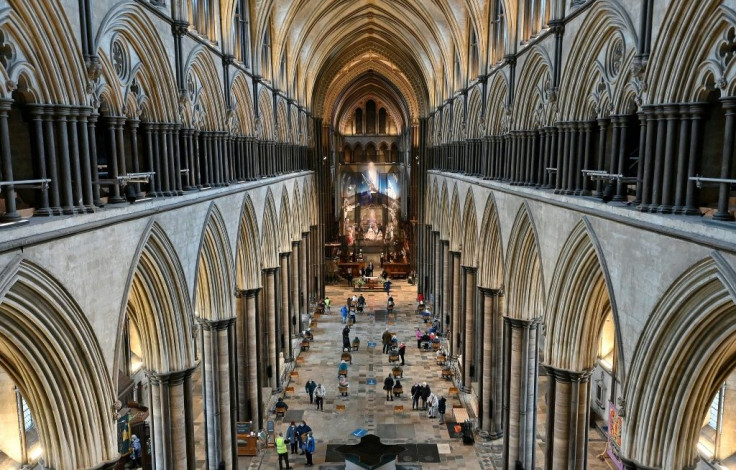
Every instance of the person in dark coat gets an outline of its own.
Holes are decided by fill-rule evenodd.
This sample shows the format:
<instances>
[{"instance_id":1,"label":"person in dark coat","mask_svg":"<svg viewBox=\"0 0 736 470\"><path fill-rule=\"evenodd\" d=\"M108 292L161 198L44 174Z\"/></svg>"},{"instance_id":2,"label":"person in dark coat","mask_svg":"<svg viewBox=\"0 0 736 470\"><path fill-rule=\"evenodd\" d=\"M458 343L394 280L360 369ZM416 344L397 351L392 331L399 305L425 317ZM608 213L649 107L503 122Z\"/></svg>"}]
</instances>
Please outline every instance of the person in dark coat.
<instances>
[{"instance_id":1,"label":"person in dark coat","mask_svg":"<svg viewBox=\"0 0 736 470\"><path fill-rule=\"evenodd\" d=\"M382 335L383 351L384 354L387 354L389 352L390 344L392 336L390 332L389 332L387 328Z\"/></svg>"},{"instance_id":2,"label":"person in dark coat","mask_svg":"<svg viewBox=\"0 0 736 470\"><path fill-rule=\"evenodd\" d=\"M411 390L412 402L412 409L418 409L419 407L419 400L420 396L419 389L420 391L420 386L417 382L412 386Z\"/></svg>"},{"instance_id":3,"label":"person in dark coat","mask_svg":"<svg viewBox=\"0 0 736 470\"><path fill-rule=\"evenodd\" d=\"M427 402L429 397L431 393L431 390L429 386L426 382L424 382L421 387L421 395L423 406L422 408L425 410L427 409Z\"/></svg>"},{"instance_id":4,"label":"person in dark coat","mask_svg":"<svg viewBox=\"0 0 736 470\"><path fill-rule=\"evenodd\" d=\"M443 424L444 422L444 415L446 411L446 399L443 397L441 397L438 402L438 406L437 410L440 416L439 423L439 424Z\"/></svg>"},{"instance_id":5,"label":"person in dark coat","mask_svg":"<svg viewBox=\"0 0 736 470\"><path fill-rule=\"evenodd\" d=\"M297 433L298 437L299 447L301 450L300 456L305 454L305 444L306 446L305 434L306 434L312 431L311 427L307 425L306 421L302 421L298 427L297 425Z\"/></svg>"},{"instance_id":6,"label":"person in dark coat","mask_svg":"<svg viewBox=\"0 0 736 470\"><path fill-rule=\"evenodd\" d=\"M392 374L388 374L388 375L384 381L384 385L383 388L386 392L386 400L389 401L393 401L392 391L393 389L394 384L394 380L392 376Z\"/></svg>"},{"instance_id":7,"label":"person in dark coat","mask_svg":"<svg viewBox=\"0 0 736 470\"><path fill-rule=\"evenodd\" d=\"M312 404L314 399L314 392L317 387L317 385L313 380L309 380L306 384L305 386L305 390L308 394L310 398L310 404Z\"/></svg>"},{"instance_id":8,"label":"person in dark coat","mask_svg":"<svg viewBox=\"0 0 736 470\"><path fill-rule=\"evenodd\" d=\"M401 343L400 344L398 350L400 358L401 358L401 364L402 366L405 365L405 358L406 346L403 342Z\"/></svg>"}]
</instances>

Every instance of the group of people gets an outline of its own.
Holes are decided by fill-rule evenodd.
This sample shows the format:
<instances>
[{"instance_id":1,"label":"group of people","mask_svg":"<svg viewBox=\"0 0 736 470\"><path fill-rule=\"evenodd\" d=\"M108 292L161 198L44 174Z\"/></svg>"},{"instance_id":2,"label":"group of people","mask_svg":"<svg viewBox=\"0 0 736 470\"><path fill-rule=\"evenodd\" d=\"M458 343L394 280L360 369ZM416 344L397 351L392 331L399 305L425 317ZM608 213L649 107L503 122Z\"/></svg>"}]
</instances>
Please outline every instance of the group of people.
<instances>
[{"instance_id":1,"label":"group of people","mask_svg":"<svg viewBox=\"0 0 736 470\"><path fill-rule=\"evenodd\" d=\"M306 421L303 421L298 425L292 420L285 437L283 432L279 432L275 440L276 448L279 458L279 470L291 469L289 462L289 446L291 450L291 454L297 454L299 450L299 455L305 455L306 459L306 466L313 466L312 457L316 449L316 444L311 427L307 425Z\"/></svg>"},{"instance_id":2,"label":"group of people","mask_svg":"<svg viewBox=\"0 0 736 470\"><path fill-rule=\"evenodd\" d=\"M401 383L398 378L394 378L393 374L389 373L385 380L383 388L386 393L386 401L393 401L394 397L400 396L403 392L403 388Z\"/></svg>"},{"instance_id":3,"label":"group of people","mask_svg":"<svg viewBox=\"0 0 736 470\"><path fill-rule=\"evenodd\" d=\"M426 410L428 418L436 418L439 414L440 424L444 424L444 414L446 410L446 399L443 397L439 397L431 391L430 386L425 382L421 383L416 383L411 387L412 403L412 409Z\"/></svg>"},{"instance_id":4,"label":"group of people","mask_svg":"<svg viewBox=\"0 0 736 470\"><path fill-rule=\"evenodd\" d=\"M307 382L305 386L305 390L308 395L310 400L310 404L316 404L317 409L323 411L324 398L326 394L326 388L320 383L319 385L310 379Z\"/></svg>"}]
</instances>

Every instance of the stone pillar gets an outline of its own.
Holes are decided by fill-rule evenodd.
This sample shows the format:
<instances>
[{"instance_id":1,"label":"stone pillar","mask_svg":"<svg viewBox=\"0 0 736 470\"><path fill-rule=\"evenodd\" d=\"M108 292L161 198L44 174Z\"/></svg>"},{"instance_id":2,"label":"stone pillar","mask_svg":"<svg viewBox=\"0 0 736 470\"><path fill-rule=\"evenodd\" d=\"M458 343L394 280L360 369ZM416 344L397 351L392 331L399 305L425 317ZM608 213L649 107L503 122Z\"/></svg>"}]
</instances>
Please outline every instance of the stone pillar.
<instances>
[{"instance_id":1,"label":"stone pillar","mask_svg":"<svg viewBox=\"0 0 736 470\"><path fill-rule=\"evenodd\" d=\"M278 366L277 341L276 316L277 316L276 303L276 291L275 278L278 268L269 268L264 270L265 278L265 313L267 333L267 355L266 366L271 366L270 386L274 389L280 388L280 380Z\"/></svg>"},{"instance_id":2,"label":"stone pillar","mask_svg":"<svg viewBox=\"0 0 736 470\"><path fill-rule=\"evenodd\" d=\"M307 267L307 256L309 244L308 241L308 232L302 232L302 242L301 246L304 248L300 251L300 280L301 282L299 291L300 307L302 318L306 319L309 314L308 309L309 304L307 280L309 275Z\"/></svg>"},{"instance_id":3,"label":"stone pillar","mask_svg":"<svg viewBox=\"0 0 736 470\"><path fill-rule=\"evenodd\" d=\"M10 99L0 99L0 156L2 167L2 176L5 181L13 181L12 160L10 145L10 138L8 124L8 114L14 101ZM5 202L5 212L2 217L2 221L13 221L20 220L20 216L16 208L16 196L13 183L3 187L4 198Z\"/></svg>"},{"instance_id":4,"label":"stone pillar","mask_svg":"<svg viewBox=\"0 0 736 470\"><path fill-rule=\"evenodd\" d=\"M217 470L220 462L225 462L226 468L233 468L234 424L231 419L231 387L231 374L235 371L231 364L230 343L230 337L233 333L235 318L218 321L200 320L201 327L202 361L203 399L205 418L207 457L206 469Z\"/></svg>"},{"instance_id":5,"label":"stone pillar","mask_svg":"<svg viewBox=\"0 0 736 470\"><path fill-rule=\"evenodd\" d=\"M43 130L43 116L44 110L43 106L35 105L26 105L31 119L31 130L33 138L34 168L34 178L44 179L47 178L46 167L46 160ZM33 215L44 216L49 216L53 214L49 206L48 185L41 185L41 189L37 193L36 209ZM3 141L3 149L7 143ZM7 110L4 119L7 120ZM6 128L8 123L5 123ZM1 117L2 110L0 110Z\"/></svg>"},{"instance_id":6,"label":"stone pillar","mask_svg":"<svg viewBox=\"0 0 736 470\"><path fill-rule=\"evenodd\" d=\"M646 121L646 136L645 138L646 146L644 150L644 158L640 163L643 167L641 197L638 209L642 211L647 211L651 200L652 174L653 163L655 156L655 140L657 136L657 124L655 108L650 107L645 109Z\"/></svg>"},{"instance_id":7,"label":"stone pillar","mask_svg":"<svg viewBox=\"0 0 736 470\"><path fill-rule=\"evenodd\" d=\"M451 315L451 307L449 303L450 298L451 276L451 270L449 248L449 241L442 241L441 248L441 255L436 266L434 268L437 275L441 275L442 280L442 284L440 296L441 302L441 306L440 310L442 315L441 321L443 332L445 329L447 315ZM434 310L438 310L436 306Z\"/></svg>"},{"instance_id":8,"label":"stone pillar","mask_svg":"<svg viewBox=\"0 0 736 470\"><path fill-rule=\"evenodd\" d=\"M663 213L672 213L674 209L673 194L673 184L675 177L675 168L677 145L676 139L678 138L676 131L679 118L679 106L672 106L667 108L665 115L666 121L666 140L663 164L663 170L662 197L658 212ZM679 139L686 140L686 135L681 135Z\"/></svg>"},{"instance_id":9,"label":"stone pillar","mask_svg":"<svg viewBox=\"0 0 736 470\"><path fill-rule=\"evenodd\" d=\"M96 137L96 123L100 115L93 111L88 118L88 137L89 153L91 176L93 206L99 206L103 204L100 198L99 170L98 167L97 142Z\"/></svg>"},{"instance_id":10,"label":"stone pillar","mask_svg":"<svg viewBox=\"0 0 736 470\"><path fill-rule=\"evenodd\" d=\"M475 361L474 352L474 338L476 330L475 315L475 306L476 278L477 268L464 266L463 268L465 279L464 311L465 321L463 364L463 386L468 389L472 388L473 375L479 375L476 373L471 375L471 369L474 369L473 365Z\"/></svg>"},{"instance_id":11,"label":"stone pillar","mask_svg":"<svg viewBox=\"0 0 736 470\"><path fill-rule=\"evenodd\" d=\"M690 133L690 141L688 157L687 173L687 177L694 176L698 173L701 148L701 121L703 114L704 108L703 104L698 103L689 106L691 124ZM699 215L700 212L697 206L696 194L697 190L695 181L688 180L686 182L685 205L682 210L682 214L687 215Z\"/></svg>"},{"instance_id":12,"label":"stone pillar","mask_svg":"<svg viewBox=\"0 0 736 470\"><path fill-rule=\"evenodd\" d=\"M158 147L158 157L160 173L158 172L160 188L163 196L172 196L173 194L171 190L169 151L169 144L167 136L167 132L170 125L166 123L159 124L157 129Z\"/></svg>"},{"instance_id":13,"label":"stone pillar","mask_svg":"<svg viewBox=\"0 0 736 470\"><path fill-rule=\"evenodd\" d=\"M545 467L550 470L557 469L569 469L574 470L587 468L587 452L590 385L589 380L592 370L578 372L555 368L551 366L545 366L549 377L549 387L547 399L547 443L545 461Z\"/></svg>"},{"instance_id":14,"label":"stone pillar","mask_svg":"<svg viewBox=\"0 0 736 470\"><path fill-rule=\"evenodd\" d=\"M483 343L483 356L482 360L483 368L481 379L481 403L480 410L482 430L488 433L491 439L497 439L503 436L503 398L502 335L501 315L499 307L499 301L500 291L495 289L480 288L483 299L483 335L485 339Z\"/></svg>"},{"instance_id":15,"label":"stone pillar","mask_svg":"<svg viewBox=\"0 0 736 470\"><path fill-rule=\"evenodd\" d=\"M439 232L433 232L432 254L434 269L432 273L433 279L433 287L434 303L433 307L436 309L437 306L442 300L443 293L442 288L442 280L440 274L436 268L441 261L442 243Z\"/></svg>"},{"instance_id":16,"label":"stone pillar","mask_svg":"<svg viewBox=\"0 0 736 470\"><path fill-rule=\"evenodd\" d=\"M257 351L258 343L256 317L257 313L256 302L257 293L261 289L252 289L239 292L237 313L238 371L238 383L239 403L238 418L241 422L247 419L252 420L254 429L260 429L260 409L258 395L258 358Z\"/></svg>"},{"instance_id":17,"label":"stone pillar","mask_svg":"<svg viewBox=\"0 0 736 470\"><path fill-rule=\"evenodd\" d=\"M60 173L59 188L61 189L62 209L62 214L74 214L74 197L72 187L72 175L70 155L70 149L67 118L70 113L70 108L63 106L56 107L57 127L57 146L60 169ZM122 201L119 195L119 185L113 184L111 188L113 196L109 202L118 202ZM117 181L117 169L115 169L113 178ZM4 169L4 176L12 175L12 169L10 174ZM114 132L114 123L111 127L111 131ZM121 201L115 201L115 194L119 200ZM10 189L6 189L10 194ZM116 146L113 142L112 147Z\"/></svg>"},{"instance_id":18,"label":"stone pillar","mask_svg":"<svg viewBox=\"0 0 736 470\"><path fill-rule=\"evenodd\" d=\"M148 373L150 396L150 406L153 443L153 468L158 470L179 469L194 470L195 466L192 400L192 390L191 377L193 368L181 371L160 374L153 372Z\"/></svg>"},{"instance_id":19,"label":"stone pillar","mask_svg":"<svg viewBox=\"0 0 736 470\"><path fill-rule=\"evenodd\" d=\"M730 179L734 156L734 147L736 139L736 97L726 97L721 99L725 114L725 126L720 178L725 179ZM717 211L713 216L713 220L730 221L735 218L728 212L731 183L725 182L719 184L719 196L717 206Z\"/></svg>"},{"instance_id":20,"label":"stone pillar","mask_svg":"<svg viewBox=\"0 0 736 470\"><path fill-rule=\"evenodd\" d=\"M536 423L536 413L538 382L538 320L526 320L504 317L504 380L505 384L504 395L504 468L511 470L519 468L528 469L535 469Z\"/></svg>"},{"instance_id":21,"label":"stone pillar","mask_svg":"<svg viewBox=\"0 0 736 470\"><path fill-rule=\"evenodd\" d=\"M452 330L451 355L455 356L459 355L463 352L461 348L462 347L461 338L462 334L461 327L461 315L460 310L461 298L460 283L461 285L460 266L460 252L450 252L451 262L452 262L451 299Z\"/></svg>"},{"instance_id":22,"label":"stone pillar","mask_svg":"<svg viewBox=\"0 0 736 470\"><path fill-rule=\"evenodd\" d=\"M71 177L73 206L76 213L85 213L87 211L83 206L82 183L80 155L80 148L78 127L79 127L78 120L81 110L77 108L71 107L69 115L68 126L70 154L70 173Z\"/></svg>"},{"instance_id":23,"label":"stone pillar","mask_svg":"<svg viewBox=\"0 0 736 470\"><path fill-rule=\"evenodd\" d=\"M292 241L292 260L290 264L291 272L291 281L290 286L291 298L292 324L296 329L295 333L300 333L302 326L302 319L299 307L299 291L300 281L299 277L300 253L300 241Z\"/></svg>"},{"instance_id":24,"label":"stone pillar","mask_svg":"<svg viewBox=\"0 0 736 470\"><path fill-rule=\"evenodd\" d=\"M282 342L282 351L285 358L293 359L294 355L292 349L291 334L289 284L289 260L291 253L280 253L281 296L281 330L280 335Z\"/></svg>"}]
</instances>

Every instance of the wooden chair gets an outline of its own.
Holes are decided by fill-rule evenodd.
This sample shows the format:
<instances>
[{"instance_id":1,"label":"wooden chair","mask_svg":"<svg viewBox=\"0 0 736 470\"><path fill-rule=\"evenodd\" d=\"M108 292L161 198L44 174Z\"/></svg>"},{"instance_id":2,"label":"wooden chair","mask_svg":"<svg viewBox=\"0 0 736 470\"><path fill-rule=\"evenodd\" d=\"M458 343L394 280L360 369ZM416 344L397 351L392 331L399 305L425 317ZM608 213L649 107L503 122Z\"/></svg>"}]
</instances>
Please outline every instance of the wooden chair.
<instances>
[{"instance_id":1,"label":"wooden chair","mask_svg":"<svg viewBox=\"0 0 736 470\"><path fill-rule=\"evenodd\" d=\"M432 348L435 352L440 349L441 345L440 341L436 340L437 341L432 341Z\"/></svg>"},{"instance_id":2,"label":"wooden chair","mask_svg":"<svg viewBox=\"0 0 736 470\"><path fill-rule=\"evenodd\" d=\"M397 352L393 352L393 350L391 351L389 355L389 362L391 363L395 363L399 362L400 358L400 357L397 350Z\"/></svg>"},{"instance_id":3,"label":"wooden chair","mask_svg":"<svg viewBox=\"0 0 736 470\"><path fill-rule=\"evenodd\" d=\"M441 375L442 379L448 380L452 380L454 374L452 370L452 369L447 368L442 370Z\"/></svg>"},{"instance_id":4,"label":"wooden chair","mask_svg":"<svg viewBox=\"0 0 736 470\"><path fill-rule=\"evenodd\" d=\"M354 351L358 351L359 349L360 344L360 340L356 338L352 342L352 350Z\"/></svg>"},{"instance_id":5,"label":"wooden chair","mask_svg":"<svg viewBox=\"0 0 736 470\"><path fill-rule=\"evenodd\" d=\"M286 407L276 407L276 416L277 418L282 417L284 417L285 413L286 413L287 409Z\"/></svg>"},{"instance_id":6,"label":"wooden chair","mask_svg":"<svg viewBox=\"0 0 736 470\"><path fill-rule=\"evenodd\" d=\"M347 385L343 386L344 385L338 385L338 389L339 393L343 396L347 396L349 387Z\"/></svg>"},{"instance_id":7,"label":"wooden chair","mask_svg":"<svg viewBox=\"0 0 736 470\"><path fill-rule=\"evenodd\" d=\"M447 356L445 355L438 355L440 356L436 356L436 364L441 366L445 365L447 358Z\"/></svg>"},{"instance_id":8,"label":"wooden chair","mask_svg":"<svg viewBox=\"0 0 736 470\"><path fill-rule=\"evenodd\" d=\"M392 371L394 378L399 377L403 378L403 368L399 366L394 366L396 367L393 367Z\"/></svg>"},{"instance_id":9,"label":"wooden chair","mask_svg":"<svg viewBox=\"0 0 736 470\"><path fill-rule=\"evenodd\" d=\"M309 351L310 347L310 342L307 340L303 340L301 343L301 351Z\"/></svg>"},{"instance_id":10,"label":"wooden chair","mask_svg":"<svg viewBox=\"0 0 736 470\"><path fill-rule=\"evenodd\" d=\"M342 376L347 377L348 375L348 370L339 370L338 376Z\"/></svg>"},{"instance_id":11,"label":"wooden chair","mask_svg":"<svg viewBox=\"0 0 736 470\"><path fill-rule=\"evenodd\" d=\"M396 397L400 397L403 393L403 387L394 387L393 390L393 395Z\"/></svg>"}]
</instances>

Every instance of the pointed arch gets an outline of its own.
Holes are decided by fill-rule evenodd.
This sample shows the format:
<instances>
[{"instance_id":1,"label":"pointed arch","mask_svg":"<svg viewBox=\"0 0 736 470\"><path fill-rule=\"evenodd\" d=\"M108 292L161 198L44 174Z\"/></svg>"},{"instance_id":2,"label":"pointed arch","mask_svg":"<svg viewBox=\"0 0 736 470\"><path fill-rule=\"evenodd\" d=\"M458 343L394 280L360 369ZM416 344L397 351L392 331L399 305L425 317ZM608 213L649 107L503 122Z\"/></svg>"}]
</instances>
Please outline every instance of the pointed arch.
<instances>
[{"instance_id":1,"label":"pointed arch","mask_svg":"<svg viewBox=\"0 0 736 470\"><path fill-rule=\"evenodd\" d=\"M467 139L479 139L483 137L483 120L481 116L482 110L482 93L479 85L472 87L470 92L467 121L469 126L467 134Z\"/></svg>"},{"instance_id":2,"label":"pointed arch","mask_svg":"<svg viewBox=\"0 0 736 470\"><path fill-rule=\"evenodd\" d=\"M624 454L646 467L671 468L685 468L693 464L697 457L696 447L703 419L718 388L736 366L736 271L715 251L711 257L702 260L683 273L670 287L659 301L640 336L625 389L629 415L636 418L627 421L622 444Z\"/></svg>"},{"instance_id":3,"label":"pointed arch","mask_svg":"<svg viewBox=\"0 0 736 470\"><path fill-rule=\"evenodd\" d=\"M478 285L484 287L491 289L499 289L503 286L505 269L503 255L503 247L497 208L493 194L490 193L486 202L483 219L480 228L481 232L478 259Z\"/></svg>"},{"instance_id":4,"label":"pointed arch","mask_svg":"<svg viewBox=\"0 0 736 470\"><path fill-rule=\"evenodd\" d=\"M185 68L185 76L189 87L196 90L191 97L197 128L209 131L227 130L226 121L226 107L218 72L209 50L200 44L190 52Z\"/></svg>"},{"instance_id":5,"label":"pointed arch","mask_svg":"<svg viewBox=\"0 0 736 470\"><path fill-rule=\"evenodd\" d=\"M224 320L234 317L233 290L235 285L233 273L232 260L233 259L224 218L213 201L210 207L206 220L200 242L199 256L196 274L194 299L195 315L200 318L212 321Z\"/></svg>"},{"instance_id":6,"label":"pointed arch","mask_svg":"<svg viewBox=\"0 0 736 470\"><path fill-rule=\"evenodd\" d=\"M254 136L254 111L253 102L251 94L251 87L248 81L247 75L238 68L232 83L231 92L233 99L233 107L237 116L238 130L241 135L250 136Z\"/></svg>"},{"instance_id":7,"label":"pointed arch","mask_svg":"<svg viewBox=\"0 0 736 470\"><path fill-rule=\"evenodd\" d=\"M477 266L476 258L477 254L478 232L476 212L476 208L472 188L468 188L465 200L462 219L462 257L461 264L464 266L473 267Z\"/></svg>"},{"instance_id":8,"label":"pointed arch","mask_svg":"<svg viewBox=\"0 0 736 470\"><path fill-rule=\"evenodd\" d=\"M528 204L525 200L517 213L511 233L506 257L507 275L507 307L508 316L517 319L529 320L539 317L543 314L545 299L541 257L536 229L533 224Z\"/></svg>"},{"instance_id":9,"label":"pointed arch","mask_svg":"<svg viewBox=\"0 0 736 470\"><path fill-rule=\"evenodd\" d=\"M278 138L274 124L274 111L272 102L273 98L268 90L264 87L259 91L258 98L259 116L261 132L257 137L265 141L274 141Z\"/></svg>"},{"instance_id":10,"label":"pointed arch","mask_svg":"<svg viewBox=\"0 0 736 470\"><path fill-rule=\"evenodd\" d=\"M583 218L573 229L563 247L557 262L550 290L550 294L545 312L545 322L547 334L546 351L545 357L550 365L557 368L578 371L586 370L595 366L598 350L600 333L609 314L613 316L616 334L617 362L617 374L620 380L624 376L621 372L624 365L618 315L606 264L594 233L587 219Z\"/></svg>"},{"instance_id":11,"label":"pointed arch","mask_svg":"<svg viewBox=\"0 0 736 470\"><path fill-rule=\"evenodd\" d=\"M307 208L303 205L305 201L302 199L298 180L294 180L293 203L292 211L296 213L292 221L292 227L291 229L293 236L299 235L300 240L301 238L301 233L310 230L306 223L308 217Z\"/></svg>"},{"instance_id":12,"label":"pointed arch","mask_svg":"<svg viewBox=\"0 0 736 470\"><path fill-rule=\"evenodd\" d=\"M442 181L442 190L439 202L440 203L437 208L439 217L438 218L439 224L436 229L440 232L440 238L443 240L449 240L450 224L450 212L448 198L447 181Z\"/></svg>"},{"instance_id":13,"label":"pointed arch","mask_svg":"<svg viewBox=\"0 0 736 470\"><path fill-rule=\"evenodd\" d=\"M279 235L279 225L273 195L270 189L268 189L264 206L264 212L262 220L261 235L261 248L260 246L261 255L262 269L274 268L279 267L278 247Z\"/></svg>"},{"instance_id":14,"label":"pointed arch","mask_svg":"<svg viewBox=\"0 0 736 470\"><path fill-rule=\"evenodd\" d=\"M552 85L551 78L553 69L551 60L546 50L540 46L534 45L528 54L518 80L519 86L514 96L513 119L515 129L520 130L531 129L549 124L546 110L549 104L548 95Z\"/></svg>"},{"instance_id":15,"label":"pointed arch","mask_svg":"<svg viewBox=\"0 0 736 470\"><path fill-rule=\"evenodd\" d=\"M289 203L288 189L284 186L282 190L279 224L280 228L279 237L279 253L286 253L291 252L291 248L293 236L293 228L295 224L292 216L290 213L292 209Z\"/></svg>"},{"instance_id":16,"label":"pointed arch","mask_svg":"<svg viewBox=\"0 0 736 470\"><path fill-rule=\"evenodd\" d=\"M489 86L486 114L486 131L487 135L502 135L506 130L508 119L505 118L506 114L507 98L509 84L506 76L502 70L501 72L495 74Z\"/></svg>"},{"instance_id":17,"label":"pointed arch","mask_svg":"<svg viewBox=\"0 0 736 470\"><path fill-rule=\"evenodd\" d=\"M287 108L284 99L279 99L277 107L277 115L278 127L277 138L278 142L289 142L290 140Z\"/></svg>"},{"instance_id":18,"label":"pointed arch","mask_svg":"<svg viewBox=\"0 0 736 470\"><path fill-rule=\"evenodd\" d=\"M238 235L236 253L236 287L240 290L250 290L260 288L261 254L261 241L257 218L253 203L249 195L246 194L242 205Z\"/></svg>"},{"instance_id":19,"label":"pointed arch","mask_svg":"<svg viewBox=\"0 0 736 470\"><path fill-rule=\"evenodd\" d=\"M461 228L461 216L459 198L457 184L455 184L453 188L452 200L451 202L447 228L450 244L449 251L459 252L464 248L461 245L463 236Z\"/></svg>"},{"instance_id":20,"label":"pointed arch","mask_svg":"<svg viewBox=\"0 0 736 470\"><path fill-rule=\"evenodd\" d=\"M190 367L194 362L192 335L192 307L185 289L187 285L183 270L173 245L161 227L153 220L141 240L136 257L133 262L124 304L118 331L122 331L125 316L135 323L142 341L143 362L146 369L160 373L167 373L183 370ZM118 347L116 356L120 354Z\"/></svg>"},{"instance_id":21,"label":"pointed arch","mask_svg":"<svg viewBox=\"0 0 736 470\"><path fill-rule=\"evenodd\" d=\"M59 282L40 267L28 261L17 258L0 276L0 367L5 370L16 385L32 411L47 465L53 468L92 468L118 457L112 408L114 395L110 376L105 366L101 349L92 329L80 307Z\"/></svg>"}]
</instances>

